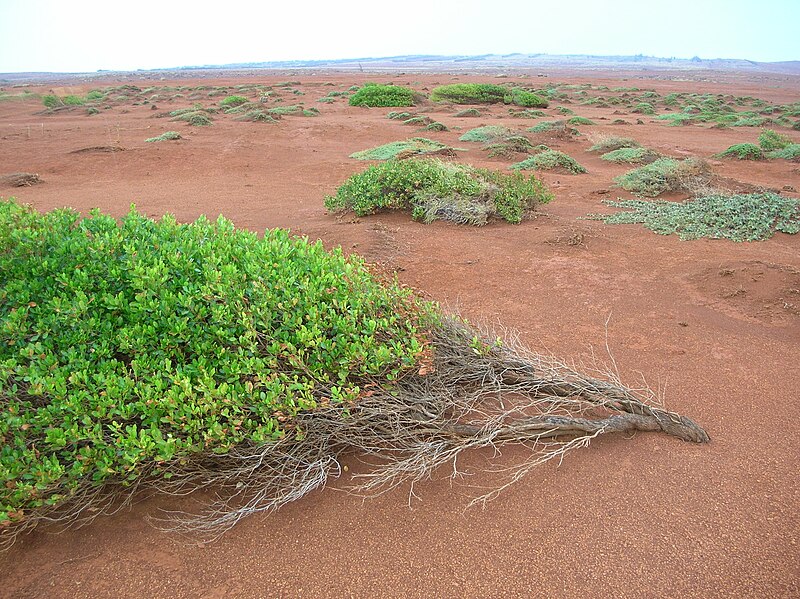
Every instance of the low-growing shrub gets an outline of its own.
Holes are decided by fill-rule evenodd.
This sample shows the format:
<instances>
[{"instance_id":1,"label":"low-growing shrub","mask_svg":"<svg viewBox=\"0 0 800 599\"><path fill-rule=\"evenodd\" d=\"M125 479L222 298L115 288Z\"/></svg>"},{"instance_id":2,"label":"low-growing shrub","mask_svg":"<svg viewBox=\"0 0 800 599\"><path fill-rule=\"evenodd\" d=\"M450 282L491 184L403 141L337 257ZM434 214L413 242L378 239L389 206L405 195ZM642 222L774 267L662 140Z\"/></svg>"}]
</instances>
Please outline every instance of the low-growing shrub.
<instances>
[{"instance_id":1,"label":"low-growing shrub","mask_svg":"<svg viewBox=\"0 0 800 599\"><path fill-rule=\"evenodd\" d=\"M431 91L430 98L433 101L440 102L444 101L456 104L486 104L503 103L510 94L509 90L504 87L492 84L459 83L436 87Z\"/></svg>"},{"instance_id":2,"label":"low-growing shrub","mask_svg":"<svg viewBox=\"0 0 800 599\"><path fill-rule=\"evenodd\" d=\"M354 106L381 107L393 107L414 106L414 91L408 88L393 85L365 84L349 98L349 105Z\"/></svg>"},{"instance_id":3,"label":"low-growing shrub","mask_svg":"<svg viewBox=\"0 0 800 599\"><path fill-rule=\"evenodd\" d=\"M510 130L505 127L497 125L487 125L474 128L466 132L459 137L459 141L478 142L487 142L496 138L510 134Z\"/></svg>"},{"instance_id":4,"label":"low-growing shrub","mask_svg":"<svg viewBox=\"0 0 800 599\"><path fill-rule=\"evenodd\" d=\"M399 155L421 155L433 153L441 153L447 151L453 152L451 148L445 144L430 139L417 137L402 141L393 142L376 147L351 154L350 157L359 160L387 160L395 158Z\"/></svg>"},{"instance_id":5,"label":"low-growing shrub","mask_svg":"<svg viewBox=\"0 0 800 599\"><path fill-rule=\"evenodd\" d=\"M566 120L567 124L575 126L580 125L595 125L595 122L587 118L579 116L575 116Z\"/></svg>"},{"instance_id":6,"label":"low-growing shrub","mask_svg":"<svg viewBox=\"0 0 800 599\"><path fill-rule=\"evenodd\" d=\"M712 195L682 202L631 200L605 201L608 206L629 210L608 215L590 215L609 224L630 224L639 223L654 232L665 235L676 234L683 240L703 238L728 239L739 242L764 240L770 237L776 232L795 234L800 232L800 201L783 197L774 193L757 193L741 195Z\"/></svg>"},{"instance_id":7,"label":"low-growing shrub","mask_svg":"<svg viewBox=\"0 0 800 599\"><path fill-rule=\"evenodd\" d=\"M303 110L304 110L302 106L298 105L289 105L287 106L278 106L267 109L266 112L273 115L293 115L302 114Z\"/></svg>"},{"instance_id":8,"label":"low-growing shrub","mask_svg":"<svg viewBox=\"0 0 800 599\"><path fill-rule=\"evenodd\" d=\"M249 101L246 97L238 95L231 95L226 97L219 102L221 106L226 107L233 107L248 103Z\"/></svg>"},{"instance_id":9,"label":"low-growing shrub","mask_svg":"<svg viewBox=\"0 0 800 599\"><path fill-rule=\"evenodd\" d=\"M543 121L527 129L529 132L542 134L546 134L563 138L569 138L580 134L576 129L567 126L566 122L562 120L557 120L555 121Z\"/></svg>"},{"instance_id":10,"label":"low-growing shrub","mask_svg":"<svg viewBox=\"0 0 800 599\"><path fill-rule=\"evenodd\" d=\"M518 88L511 89L511 102L512 104L526 108L547 108L549 104L546 99L534 93Z\"/></svg>"},{"instance_id":11,"label":"low-growing shrub","mask_svg":"<svg viewBox=\"0 0 800 599\"><path fill-rule=\"evenodd\" d=\"M428 223L435 220L447 220L463 224L482 225L490 218L497 217L512 223L519 223L526 213L541 203L549 201L552 197L543 184L533 177L524 177L520 172L512 175L434 159L412 159L402 161L391 161L370 167L365 171L352 176L338 189L336 195L326 197L325 204L329 210L338 211L352 210L358 215L368 215L386 209L410 211L413 219Z\"/></svg>"},{"instance_id":12,"label":"low-growing shrub","mask_svg":"<svg viewBox=\"0 0 800 599\"><path fill-rule=\"evenodd\" d=\"M733 158L741 160L763 160L765 156L763 150L758 145L750 143L742 143L740 144L735 144L723 151L715 155L716 156L722 158Z\"/></svg>"},{"instance_id":13,"label":"low-growing shrub","mask_svg":"<svg viewBox=\"0 0 800 599\"><path fill-rule=\"evenodd\" d=\"M180 133L175 131L167 131L158 136L146 139L145 142L157 142L174 140L178 140L182 138Z\"/></svg>"},{"instance_id":14,"label":"low-growing shrub","mask_svg":"<svg viewBox=\"0 0 800 599\"><path fill-rule=\"evenodd\" d=\"M438 132L449 131L448 127L443 124L444 123L438 122L432 122L425 126L425 130L430 131L434 131Z\"/></svg>"},{"instance_id":15,"label":"low-growing shrub","mask_svg":"<svg viewBox=\"0 0 800 599\"><path fill-rule=\"evenodd\" d=\"M606 137L602 137L586 151L606 153L616 150L626 148L637 148L641 145L633 139L613 136Z\"/></svg>"},{"instance_id":16,"label":"low-growing shrub","mask_svg":"<svg viewBox=\"0 0 800 599\"><path fill-rule=\"evenodd\" d=\"M482 113L478 110L473 108L457 111L453 116L459 118L480 117Z\"/></svg>"},{"instance_id":17,"label":"low-growing shrub","mask_svg":"<svg viewBox=\"0 0 800 599\"><path fill-rule=\"evenodd\" d=\"M770 151L767 155L768 158L775 158L796 161L800 160L800 144L793 143L781 149Z\"/></svg>"},{"instance_id":18,"label":"low-growing shrub","mask_svg":"<svg viewBox=\"0 0 800 599\"><path fill-rule=\"evenodd\" d=\"M45 94L42 98L43 105L47 108L51 109L59 107L64 105L63 101L57 96L52 94Z\"/></svg>"},{"instance_id":19,"label":"low-growing shrub","mask_svg":"<svg viewBox=\"0 0 800 599\"><path fill-rule=\"evenodd\" d=\"M632 170L614 179L615 183L627 191L646 197L655 197L666 192L690 191L698 179L707 177L708 167L704 161L694 158L688 158L681 161L671 158L659 158L652 163Z\"/></svg>"},{"instance_id":20,"label":"low-growing shrub","mask_svg":"<svg viewBox=\"0 0 800 599\"><path fill-rule=\"evenodd\" d=\"M414 116L408 112L396 111L392 111L387 114L387 118L393 120L405 120Z\"/></svg>"},{"instance_id":21,"label":"low-growing shrub","mask_svg":"<svg viewBox=\"0 0 800 599\"><path fill-rule=\"evenodd\" d=\"M791 139L787 135L780 134L771 129L765 129L760 134L758 138L759 146L765 151L770 151L784 149L792 143Z\"/></svg>"},{"instance_id":22,"label":"low-growing shrub","mask_svg":"<svg viewBox=\"0 0 800 599\"><path fill-rule=\"evenodd\" d=\"M517 110L513 109L509 109L509 116L516 118L539 118L545 116L545 112L539 110L533 109Z\"/></svg>"},{"instance_id":23,"label":"low-growing shrub","mask_svg":"<svg viewBox=\"0 0 800 599\"><path fill-rule=\"evenodd\" d=\"M79 96L75 95L67 95L62 98L63 104L69 106L80 106L84 104L84 99Z\"/></svg>"},{"instance_id":24,"label":"low-growing shrub","mask_svg":"<svg viewBox=\"0 0 800 599\"><path fill-rule=\"evenodd\" d=\"M208 126L212 125L213 121L212 119L206 111L194 110L196 111L182 112L170 120L175 121L180 121L185 122L191 126Z\"/></svg>"},{"instance_id":25,"label":"low-growing shrub","mask_svg":"<svg viewBox=\"0 0 800 599\"><path fill-rule=\"evenodd\" d=\"M511 165L510 169L517 170L552 170L564 172L572 174L581 174L588 171L574 159L565 153L555 150L547 149L521 162Z\"/></svg>"},{"instance_id":26,"label":"low-growing shrub","mask_svg":"<svg viewBox=\"0 0 800 599\"><path fill-rule=\"evenodd\" d=\"M632 148L622 148L610 151L600 156L601 160L617 163L644 164L651 163L660 158L660 154L652 150L641 147L636 147Z\"/></svg>"}]
</instances>

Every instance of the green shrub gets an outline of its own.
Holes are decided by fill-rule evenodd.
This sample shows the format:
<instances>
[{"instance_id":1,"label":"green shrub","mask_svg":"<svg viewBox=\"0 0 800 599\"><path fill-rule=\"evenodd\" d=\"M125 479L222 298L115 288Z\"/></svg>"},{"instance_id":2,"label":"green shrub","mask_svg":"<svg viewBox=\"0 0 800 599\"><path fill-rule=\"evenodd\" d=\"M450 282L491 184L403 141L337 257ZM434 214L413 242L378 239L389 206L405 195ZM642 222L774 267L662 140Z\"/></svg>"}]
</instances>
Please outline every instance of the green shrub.
<instances>
[{"instance_id":1,"label":"green shrub","mask_svg":"<svg viewBox=\"0 0 800 599\"><path fill-rule=\"evenodd\" d=\"M537 204L549 201L552 197L543 184L533 177L527 178L518 173L511 175L433 159L410 159L399 161L391 161L370 167L365 171L352 176L338 189L336 195L327 197L325 203L327 209L335 211L353 210L357 215L368 215L386 209L410 211L413 219L428 223L434 220L447 220L463 224L482 225L490 218L497 217L517 224L529 210L533 210Z\"/></svg>"},{"instance_id":2,"label":"green shrub","mask_svg":"<svg viewBox=\"0 0 800 599\"><path fill-rule=\"evenodd\" d=\"M396 157L400 154L418 154L422 155L430 153L442 152L450 148L445 144L425 138L412 138L407 140L388 143L374 148L357 152L350 155L350 157L359 160L388 160Z\"/></svg>"},{"instance_id":3,"label":"green shrub","mask_svg":"<svg viewBox=\"0 0 800 599\"><path fill-rule=\"evenodd\" d=\"M566 120L567 124L575 126L580 125L595 125L595 122L587 118L579 116L575 116Z\"/></svg>"},{"instance_id":4,"label":"green shrub","mask_svg":"<svg viewBox=\"0 0 800 599\"><path fill-rule=\"evenodd\" d=\"M614 179L615 183L627 191L646 197L656 197L662 193L688 190L691 186L692 181L704 177L708 169L703 161L693 158L688 158L681 161L670 158L659 158L652 163L632 170Z\"/></svg>"},{"instance_id":5,"label":"green shrub","mask_svg":"<svg viewBox=\"0 0 800 599\"><path fill-rule=\"evenodd\" d=\"M515 88L511 90L511 102L515 105L527 108L547 108L549 104L547 100L536 94L519 88Z\"/></svg>"},{"instance_id":6,"label":"green shrub","mask_svg":"<svg viewBox=\"0 0 800 599\"><path fill-rule=\"evenodd\" d=\"M510 95L509 90L501 86L490 84L480 84L460 83L441 86L434 88L431 93L430 98L433 101L440 102L444 101L456 104L489 104L505 102Z\"/></svg>"},{"instance_id":7,"label":"green shrub","mask_svg":"<svg viewBox=\"0 0 800 599\"><path fill-rule=\"evenodd\" d=\"M800 160L800 144L792 143L782 149L770 151L767 155L768 158L775 158L796 161Z\"/></svg>"},{"instance_id":8,"label":"green shrub","mask_svg":"<svg viewBox=\"0 0 800 599\"><path fill-rule=\"evenodd\" d=\"M601 159L607 161L617 163L644 164L653 162L661 156L658 153L649 149L641 147L633 148L621 148L601 155Z\"/></svg>"},{"instance_id":9,"label":"green shrub","mask_svg":"<svg viewBox=\"0 0 800 599\"><path fill-rule=\"evenodd\" d=\"M533 145L526 137L518 135L510 135L505 137L500 141L487 144L484 149L489 150L489 158L496 157L512 158L515 154L522 153L527 153L535 148Z\"/></svg>"},{"instance_id":10,"label":"green shrub","mask_svg":"<svg viewBox=\"0 0 800 599\"><path fill-rule=\"evenodd\" d=\"M168 478L191 460L214 459L237 447L254 447L303 432L290 423L295 415L329 405L350 405L362 394L365 381L390 383L418 366L432 309L396 284L378 283L360 260L278 230L267 231L262 238L220 217L214 224L203 218L184 226L168 216L154 222L132 209L121 221L93 210L88 219L68 208L42 215L13 201L0 202L0 396L4 410L0 423L0 528L19 524L69 501L84 501L101 486L131 487L145 480Z\"/></svg>"},{"instance_id":11,"label":"green shrub","mask_svg":"<svg viewBox=\"0 0 800 599\"><path fill-rule=\"evenodd\" d=\"M103 92L99 90L92 90L87 93L86 100L91 101L101 100L106 96Z\"/></svg>"},{"instance_id":12,"label":"green shrub","mask_svg":"<svg viewBox=\"0 0 800 599\"><path fill-rule=\"evenodd\" d=\"M636 148L641 147L639 143L632 139L628 138L611 136L602 138L588 149L589 152L598 152L607 153L616 150L626 148Z\"/></svg>"},{"instance_id":13,"label":"green shrub","mask_svg":"<svg viewBox=\"0 0 800 599\"><path fill-rule=\"evenodd\" d=\"M741 160L764 160L764 153L760 146L750 143L742 143L740 144L735 144L723 151L715 155L715 156L723 158L735 158Z\"/></svg>"},{"instance_id":14,"label":"green shrub","mask_svg":"<svg viewBox=\"0 0 800 599\"><path fill-rule=\"evenodd\" d=\"M501 137L510 133L510 130L502 126L494 125L488 125L471 129L460 136L458 141L481 142L486 142L496 138Z\"/></svg>"},{"instance_id":15,"label":"green shrub","mask_svg":"<svg viewBox=\"0 0 800 599\"><path fill-rule=\"evenodd\" d=\"M659 234L676 234L683 240L703 238L728 239L739 242L764 240L770 237L777 231L792 234L800 233L800 201L782 197L773 193L757 193L744 195L713 195L682 202L632 200L606 201L607 205L631 210L607 215L591 215L591 218L602 220L609 224L628 224L641 223L647 228Z\"/></svg>"},{"instance_id":16,"label":"green shrub","mask_svg":"<svg viewBox=\"0 0 800 599\"><path fill-rule=\"evenodd\" d=\"M147 142L159 142L163 141L178 140L182 138L179 132L172 131L168 131L156 137L149 138L144 141Z\"/></svg>"},{"instance_id":17,"label":"green shrub","mask_svg":"<svg viewBox=\"0 0 800 599\"><path fill-rule=\"evenodd\" d=\"M560 131L565 129L565 121L559 120L554 121L544 121L533 126L527 129L527 131L535 133L544 133L551 132Z\"/></svg>"},{"instance_id":18,"label":"green shrub","mask_svg":"<svg viewBox=\"0 0 800 599\"><path fill-rule=\"evenodd\" d=\"M349 98L349 105L354 106L383 107L393 107L414 106L414 91L405 87L390 85L366 84Z\"/></svg>"},{"instance_id":19,"label":"green shrub","mask_svg":"<svg viewBox=\"0 0 800 599\"><path fill-rule=\"evenodd\" d=\"M427 125L433 123L433 119L429 117L425 116L413 116L403 121L402 125L418 126Z\"/></svg>"},{"instance_id":20,"label":"green shrub","mask_svg":"<svg viewBox=\"0 0 800 599\"><path fill-rule=\"evenodd\" d=\"M42 96L43 105L47 108L51 109L59 107L64 105L63 101L57 96L50 94Z\"/></svg>"},{"instance_id":21,"label":"green shrub","mask_svg":"<svg viewBox=\"0 0 800 599\"><path fill-rule=\"evenodd\" d=\"M62 98L63 105L74 106L80 106L84 104L84 99L76 95L67 95Z\"/></svg>"},{"instance_id":22,"label":"green shrub","mask_svg":"<svg viewBox=\"0 0 800 599\"><path fill-rule=\"evenodd\" d=\"M396 111L392 111L387 114L387 118L393 120L405 120L414 116L408 112Z\"/></svg>"},{"instance_id":23,"label":"green shrub","mask_svg":"<svg viewBox=\"0 0 800 599\"><path fill-rule=\"evenodd\" d=\"M99 112L101 111L94 107L87 107L85 111L86 115L89 116L95 115L101 113Z\"/></svg>"},{"instance_id":24,"label":"green shrub","mask_svg":"<svg viewBox=\"0 0 800 599\"><path fill-rule=\"evenodd\" d=\"M172 119L172 121L180 121L185 122L191 126L210 126L214 122L207 112L199 110L193 110L195 111L183 112Z\"/></svg>"},{"instance_id":25,"label":"green shrub","mask_svg":"<svg viewBox=\"0 0 800 599\"><path fill-rule=\"evenodd\" d=\"M651 103L647 102L638 102L633 108L631 112L636 113L647 115L655 115L655 108Z\"/></svg>"},{"instance_id":26,"label":"green shrub","mask_svg":"<svg viewBox=\"0 0 800 599\"><path fill-rule=\"evenodd\" d=\"M554 170L563 171L573 174L581 174L588 171L570 156L559 151L547 149L521 162L511 165L510 169L517 170L526 170L530 169L539 170Z\"/></svg>"},{"instance_id":27,"label":"green shrub","mask_svg":"<svg viewBox=\"0 0 800 599\"><path fill-rule=\"evenodd\" d=\"M249 101L246 97L238 95L231 95L226 97L219 102L221 106L226 107L235 107L244 104L248 103Z\"/></svg>"},{"instance_id":28,"label":"green shrub","mask_svg":"<svg viewBox=\"0 0 800 599\"><path fill-rule=\"evenodd\" d=\"M792 142L788 136L780 134L771 129L764 129L758 137L759 146L765 151L770 151L783 149L790 145Z\"/></svg>"},{"instance_id":29,"label":"green shrub","mask_svg":"<svg viewBox=\"0 0 800 599\"><path fill-rule=\"evenodd\" d=\"M459 118L480 117L482 113L478 110L473 108L469 108L455 113L453 116Z\"/></svg>"}]
</instances>

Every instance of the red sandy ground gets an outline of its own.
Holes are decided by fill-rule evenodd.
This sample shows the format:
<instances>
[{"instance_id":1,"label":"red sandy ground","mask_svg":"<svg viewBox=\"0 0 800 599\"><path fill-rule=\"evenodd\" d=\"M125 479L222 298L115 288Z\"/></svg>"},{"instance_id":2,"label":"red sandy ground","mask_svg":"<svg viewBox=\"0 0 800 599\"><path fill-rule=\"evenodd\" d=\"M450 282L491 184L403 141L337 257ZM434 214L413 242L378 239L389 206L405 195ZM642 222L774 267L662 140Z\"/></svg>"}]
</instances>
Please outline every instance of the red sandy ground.
<instances>
[{"instance_id":1,"label":"red sandy ground","mask_svg":"<svg viewBox=\"0 0 800 599\"><path fill-rule=\"evenodd\" d=\"M37 117L38 103L0 102L0 172L39 172L45 184L1 191L45 211L65 204L85 211L96 206L121 216L132 202L150 216L172 213L183 221L222 213L245 228L285 227L395 268L400 279L475 320L516 328L531 348L578 360L605 353L606 337L625 380L666 386L667 407L695 418L708 429L713 443L699 446L656 434L601 439L556 465L540 468L482 509L465 509L470 498L503 477L482 471L489 456L476 454L461 466L475 474L452 482L446 471L414 489L420 498L409 499L409 488L364 501L337 490L342 480L272 515L251 517L213 544L196 544L154 530L143 517L159 508L186 507L188 501L153 500L79 530L53 535L41 530L22 539L0 562L0 594L4 597L407 597L597 597L791 597L799 593L800 428L796 412L800 375L800 236L778 235L765 242L687 241L656 235L637 225L611 226L575 218L604 209L599 200L618 195L610 179L626 170L587 153L587 136L556 144L590 169L581 176L542 174L557 198L520 226L495 223L482 228L419 224L398 213L343 220L325 212L321 199L366 164L349 159L349 153L416 134L412 128L386 118L387 110L315 103L328 92L362 82L358 75L295 75L306 95L295 98L321 109L319 118L287 117L276 125L235 122L228 116L203 129L155 119L149 106L118 107L89 118L82 111ZM610 125L612 110L571 105L578 115L608 119L581 131L630 136L666 154L710 156L734 143L755 140L759 130L668 127L645 116L643 125ZM783 103L799 99L797 78L715 81L645 81L629 74L627 80L591 78L592 84L749 95ZM800 186L797 163L712 162L717 174L768 187ZM452 118L452 110L435 106L430 114L450 127L468 128L484 123L530 126L532 121L503 118L504 106L479 119ZM403 75L390 78L422 89L454 81L449 75ZM473 147L458 160L499 169L508 165ZM168 129L181 130L186 140L152 145L143 141ZM512 465L525 458L523 448L510 448L495 464ZM119 144L125 152L70 154L80 148ZM456 130L425 135L463 148ZM184 84L241 84L244 79L180 81ZM86 86L38 88L62 94L89 90ZM270 84L288 77L267 75L250 79ZM178 101L158 107L169 111L189 104ZM176 82L135 82L143 87Z\"/></svg>"}]
</instances>

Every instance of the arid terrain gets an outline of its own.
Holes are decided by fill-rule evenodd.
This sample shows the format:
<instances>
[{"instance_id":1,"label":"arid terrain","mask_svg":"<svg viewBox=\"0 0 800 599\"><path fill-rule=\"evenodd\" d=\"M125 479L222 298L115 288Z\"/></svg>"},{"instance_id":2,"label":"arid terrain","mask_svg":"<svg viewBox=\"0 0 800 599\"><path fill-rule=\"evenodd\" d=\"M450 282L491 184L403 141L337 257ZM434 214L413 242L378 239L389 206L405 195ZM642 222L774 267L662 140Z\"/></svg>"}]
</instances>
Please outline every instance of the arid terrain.
<instances>
[{"instance_id":1,"label":"arid terrain","mask_svg":"<svg viewBox=\"0 0 800 599\"><path fill-rule=\"evenodd\" d=\"M791 74L715 75L624 73L550 73L548 77L430 74L293 73L264 71L173 80L154 74L38 81L27 87L6 85L0 107L0 176L20 172L39 174L42 184L0 188L0 197L15 197L43 211L66 205L86 212L95 207L121 217L133 203L150 217L172 212L181 222L222 213L240 227L258 231L279 226L355 253L396 273L400 281L478 323L514 330L531 349L603 369L615 363L625 382L661 389L668 408L696 419L711 434L711 444L697 445L656 434L604 438L556 463L540 467L482 508L467 508L470 499L503 479L501 469L523 460L525 448L506 449L501 456L477 453L459 467L471 474L454 480L445 469L432 480L366 500L341 491L357 463L355 455L341 480L273 514L250 517L214 543L205 544L157 531L144 517L160 509L191 508L193 499L151 499L80 529L57 534L40 527L0 558L0 596L12 598L150 597L154 598L361 597L795 597L800 596L800 425L794 411L800 395L800 235L778 234L766 241L748 243L658 235L638 225L610 225L580 217L609 210L601 200L632 197L612 183L631 166L606 162L587 150L601 135L624 135L669 157L705 157L716 175L800 199L800 164L788 160L740 161L712 157L734 143L755 142L761 127L712 128L707 122L672 127L656 116L632 112L628 104L582 104L589 97L682 93L752 97L774 106L800 100L800 77ZM407 214L385 213L358 218L327 213L322 203L347 177L368 165L348 157L352 152L419 135L459 148L455 160L500 170L521 159L490 158L479 144L457 141L461 134L478 125L503 125L520 131L541 121L567 118L559 106L596 123L577 126L580 136L530 138L571 155L589 171L583 175L538 172L556 198L518 226L494 221L483 227L414 223ZM559 84L562 91L538 119L511 118L506 105L480 106L480 117L454 117L459 107L428 102L407 110L445 124L450 131L423 131L386 116L393 108L350 107L343 92L368 80L408 85L421 93L451 82L517 83L530 89ZM229 94L258 95L257 85L272 88L265 107L300 104L320 110L318 116L286 115L274 123L242 122L220 111L211 126L193 127L162 115L198 102L211 107ZM38 94L77 95L118 86L95 115L82 106L46 113ZM171 129L183 139L157 143L144 142ZM800 144L800 131L769 125Z\"/></svg>"}]
</instances>

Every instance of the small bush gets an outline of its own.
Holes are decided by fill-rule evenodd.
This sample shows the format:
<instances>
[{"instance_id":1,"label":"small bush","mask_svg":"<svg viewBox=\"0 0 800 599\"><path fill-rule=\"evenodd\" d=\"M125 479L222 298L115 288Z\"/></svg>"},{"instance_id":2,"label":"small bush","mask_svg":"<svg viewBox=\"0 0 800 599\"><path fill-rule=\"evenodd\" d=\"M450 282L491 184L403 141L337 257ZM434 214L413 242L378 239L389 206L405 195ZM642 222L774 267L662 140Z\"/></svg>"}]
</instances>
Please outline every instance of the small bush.
<instances>
[{"instance_id":1,"label":"small bush","mask_svg":"<svg viewBox=\"0 0 800 599\"><path fill-rule=\"evenodd\" d=\"M144 141L147 142L158 142L165 141L178 140L182 138L179 132L172 131L168 131L156 137L149 138Z\"/></svg>"},{"instance_id":2,"label":"small bush","mask_svg":"<svg viewBox=\"0 0 800 599\"><path fill-rule=\"evenodd\" d=\"M520 110L509 109L509 116L516 118L539 118L545 116L544 111L532 109Z\"/></svg>"},{"instance_id":3,"label":"small bush","mask_svg":"<svg viewBox=\"0 0 800 599\"><path fill-rule=\"evenodd\" d=\"M539 170L553 170L565 172L572 174L578 174L587 173L586 169L571 157L563 152L547 149L521 162L511 165L510 169L517 170L526 170L530 169Z\"/></svg>"},{"instance_id":4,"label":"small bush","mask_svg":"<svg viewBox=\"0 0 800 599\"><path fill-rule=\"evenodd\" d=\"M722 158L734 158L740 160L763 160L765 156L763 150L757 145L750 143L742 143L740 144L735 144L723 151L715 155L716 156Z\"/></svg>"},{"instance_id":5,"label":"small bush","mask_svg":"<svg viewBox=\"0 0 800 599\"><path fill-rule=\"evenodd\" d=\"M92 90L86 95L86 100L91 101L101 100L106 96L103 92L99 90Z\"/></svg>"},{"instance_id":6,"label":"small bush","mask_svg":"<svg viewBox=\"0 0 800 599\"><path fill-rule=\"evenodd\" d=\"M771 192L741 195L713 195L682 202L632 200L604 201L608 206L630 210L609 215L591 215L591 218L602 220L608 224L629 224L640 223L650 230L663 235L676 234L683 240L703 238L728 239L739 242L764 240L779 232L794 234L800 232L800 201L782 197Z\"/></svg>"},{"instance_id":7,"label":"small bush","mask_svg":"<svg viewBox=\"0 0 800 599\"><path fill-rule=\"evenodd\" d=\"M509 95L509 90L501 86L490 84L478 84L460 83L441 86L434 88L429 96L432 101L440 102L444 101L456 104L487 104L500 103L504 102Z\"/></svg>"},{"instance_id":8,"label":"small bush","mask_svg":"<svg viewBox=\"0 0 800 599\"><path fill-rule=\"evenodd\" d=\"M421 126L430 124L434 122L430 117L424 116L413 116L403 121L403 125L417 126Z\"/></svg>"},{"instance_id":9,"label":"small bush","mask_svg":"<svg viewBox=\"0 0 800 599\"><path fill-rule=\"evenodd\" d=\"M405 120L413 116L411 113L407 112L396 111L392 111L387 114L387 118L393 120Z\"/></svg>"},{"instance_id":10,"label":"small bush","mask_svg":"<svg viewBox=\"0 0 800 599\"><path fill-rule=\"evenodd\" d=\"M396 284L380 284L358 260L275 229L262 236L235 227L221 216L214 224L203 218L187 226L168 216L154 222L132 209L120 222L95 210L85 220L74 210L60 209L44 215L8 200L0 203L0 331L0 390L4 415L0 425L0 529L20 524L74 500L90 503L103 484L132 489L143 480L164 479L194 455L212 459L238 446L259 445L300 433L289 422L294 416L322 405L353 404L368 377L388 383L414 368L423 353L423 328L428 308Z\"/></svg>"},{"instance_id":11,"label":"small bush","mask_svg":"<svg viewBox=\"0 0 800 599\"><path fill-rule=\"evenodd\" d=\"M800 160L800 144L793 143L781 149L772 151L767 154L767 158L775 158L796 161Z\"/></svg>"},{"instance_id":12,"label":"small bush","mask_svg":"<svg viewBox=\"0 0 800 599\"><path fill-rule=\"evenodd\" d=\"M175 121L180 121L185 122L191 126L210 126L213 122L212 118L204 111L195 110L193 111L183 112L170 120Z\"/></svg>"},{"instance_id":13,"label":"small bush","mask_svg":"<svg viewBox=\"0 0 800 599\"><path fill-rule=\"evenodd\" d=\"M62 100L63 104L69 106L80 106L84 104L84 99L76 95L65 95Z\"/></svg>"},{"instance_id":14,"label":"small bush","mask_svg":"<svg viewBox=\"0 0 800 599\"><path fill-rule=\"evenodd\" d=\"M565 121L561 120L554 121L544 121L533 126L526 130L533 133L546 133L564 136L578 135L578 131L568 127Z\"/></svg>"},{"instance_id":15,"label":"small bush","mask_svg":"<svg viewBox=\"0 0 800 599\"><path fill-rule=\"evenodd\" d=\"M393 142L370 149L357 152L350 155L350 157L359 160L388 160L396 157L401 154L406 155L437 153L450 150L449 146L442 143L425 138L412 138L408 140Z\"/></svg>"},{"instance_id":16,"label":"small bush","mask_svg":"<svg viewBox=\"0 0 800 599\"><path fill-rule=\"evenodd\" d=\"M481 113L479 110L472 108L463 110L457 112L452 116L460 118L480 117Z\"/></svg>"},{"instance_id":17,"label":"small bush","mask_svg":"<svg viewBox=\"0 0 800 599\"><path fill-rule=\"evenodd\" d=\"M601 155L601 159L607 161L617 163L644 164L651 163L660 157L658 153L649 149L640 147L634 148L621 148Z\"/></svg>"},{"instance_id":18,"label":"small bush","mask_svg":"<svg viewBox=\"0 0 800 599\"><path fill-rule=\"evenodd\" d=\"M615 183L627 191L646 197L655 197L666 192L673 192L690 190L694 181L707 175L708 167L703 161L693 158L688 158L681 161L670 158L660 158L652 163L632 170L614 179Z\"/></svg>"},{"instance_id":19,"label":"small bush","mask_svg":"<svg viewBox=\"0 0 800 599\"><path fill-rule=\"evenodd\" d=\"M414 106L414 91L405 87L390 85L366 84L349 98L349 105L354 106L381 107L393 107Z\"/></svg>"},{"instance_id":20,"label":"small bush","mask_svg":"<svg viewBox=\"0 0 800 599\"><path fill-rule=\"evenodd\" d=\"M504 127L496 125L488 125L471 129L460 136L458 141L479 142L486 142L499 137L502 137L509 134L510 130Z\"/></svg>"},{"instance_id":21,"label":"small bush","mask_svg":"<svg viewBox=\"0 0 800 599\"><path fill-rule=\"evenodd\" d=\"M498 217L512 223L519 223L525 214L541 203L549 201L552 197L543 184L533 177L527 178L518 173L511 175L438 160L412 159L403 161L392 161L372 166L363 172L352 176L338 189L336 195L327 197L325 203L327 209L335 211L353 210L357 215L368 215L386 209L410 211L413 219L428 223L435 220L448 220L462 224L483 225L489 218Z\"/></svg>"},{"instance_id":22,"label":"small bush","mask_svg":"<svg viewBox=\"0 0 800 599\"><path fill-rule=\"evenodd\" d=\"M575 126L580 125L595 125L595 122L587 118L579 116L575 116L566 120L567 124Z\"/></svg>"},{"instance_id":23,"label":"small bush","mask_svg":"<svg viewBox=\"0 0 800 599\"><path fill-rule=\"evenodd\" d=\"M304 110L302 106L296 105L290 105L288 106L278 106L267 109L267 113L274 115L291 115L302 114L303 110Z\"/></svg>"},{"instance_id":24,"label":"small bush","mask_svg":"<svg viewBox=\"0 0 800 599\"><path fill-rule=\"evenodd\" d=\"M248 103L249 101L246 97L238 95L230 95L223 99L219 102L222 107L235 107L244 104Z\"/></svg>"},{"instance_id":25,"label":"small bush","mask_svg":"<svg viewBox=\"0 0 800 599\"><path fill-rule=\"evenodd\" d=\"M100 113L100 110L94 107L87 107L85 111L86 115L89 116L95 115Z\"/></svg>"},{"instance_id":26,"label":"small bush","mask_svg":"<svg viewBox=\"0 0 800 599\"><path fill-rule=\"evenodd\" d=\"M758 137L759 146L765 151L770 151L783 149L790 145L792 142L788 136L780 134L771 129L764 129Z\"/></svg>"},{"instance_id":27,"label":"small bush","mask_svg":"<svg viewBox=\"0 0 800 599\"><path fill-rule=\"evenodd\" d=\"M63 101L57 96L50 94L42 96L43 105L47 108L51 109L59 107L64 105Z\"/></svg>"},{"instance_id":28,"label":"small bush","mask_svg":"<svg viewBox=\"0 0 800 599\"><path fill-rule=\"evenodd\" d=\"M641 147L639 143L632 139L612 136L601 138L587 150L590 152L599 152L606 153L625 148L636 148Z\"/></svg>"},{"instance_id":29,"label":"small bush","mask_svg":"<svg viewBox=\"0 0 800 599\"><path fill-rule=\"evenodd\" d=\"M511 102L515 105L527 108L547 108L549 104L547 100L536 94L519 88L515 88L511 90Z\"/></svg>"},{"instance_id":30,"label":"small bush","mask_svg":"<svg viewBox=\"0 0 800 599\"><path fill-rule=\"evenodd\" d=\"M638 102L633 108L631 112L635 113L639 113L645 115L655 115L655 109L653 105L648 102Z\"/></svg>"},{"instance_id":31,"label":"small bush","mask_svg":"<svg viewBox=\"0 0 800 599\"><path fill-rule=\"evenodd\" d=\"M438 132L449 131L449 130L443 123L437 122L432 122L425 127L425 130L430 131L434 131Z\"/></svg>"}]
</instances>

